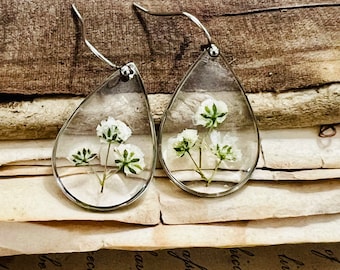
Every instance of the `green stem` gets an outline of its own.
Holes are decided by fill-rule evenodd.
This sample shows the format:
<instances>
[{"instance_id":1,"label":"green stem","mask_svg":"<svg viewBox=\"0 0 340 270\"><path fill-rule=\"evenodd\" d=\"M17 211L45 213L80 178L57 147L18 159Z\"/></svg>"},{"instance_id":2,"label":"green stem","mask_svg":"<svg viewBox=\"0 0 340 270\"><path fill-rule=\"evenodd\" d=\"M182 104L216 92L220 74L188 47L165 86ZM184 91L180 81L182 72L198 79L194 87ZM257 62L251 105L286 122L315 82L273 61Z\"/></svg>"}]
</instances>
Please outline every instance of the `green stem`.
<instances>
[{"instance_id":1,"label":"green stem","mask_svg":"<svg viewBox=\"0 0 340 270\"><path fill-rule=\"evenodd\" d=\"M208 179L204 174L201 169L202 167L202 148L203 144L207 145L206 140L205 140L212 131L215 128L211 127L210 127L208 131L203 137L200 141L199 148L199 167L197 164L194 160L189 152L188 153L190 157L194 163L196 167L197 170L196 171L200 174L202 178L208 182L207 185L211 182L211 177ZM214 171L213 176L215 173ZM219 166L218 164L217 166ZM215 169L216 171L216 168Z\"/></svg>"},{"instance_id":2,"label":"green stem","mask_svg":"<svg viewBox=\"0 0 340 270\"><path fill-rule=\"evenodd\" d=\"M186 151L193 162L196 168L196 172L199 173L202 178L206 181L208 181L207 177L205 176L201 169L197 164L195 160L193 158L190 152L188 151L190 150Z\"/></svg>"},{"instance_id":3,"label":"green stem","mask_svg":"<svg viewBox=\"0 0 340 270\"><path fill-rule=\"evenodd\" d=\"M202 147L200 144L199 149L199 166L201 169L202 165Z\"/></svg>"},{"instance_id":4,"label":"green stem","mask_svg":"<svg viewBox=\"0 0 340 270\"><path fill-rule=\"evenodd\" d=\"M104 168L103 177L101 181L100 180L101 190L100 192L103 193L105 182L105 181L112 175L108 176L107 171L107 167L109 155L111 146L111 142L109 142L108 147L108 149L106 155Z\"/></svg>"},{"instance_id":5,"label":"green stem","mask_svg":"<svg viewBox=\"0 0 340 270\"><path fill-rule=\"evenodd\" d=\"M201 169L202 165L202 147L204 143L207 147L206 139L210 133L211 133L214 128L212 127L210 127L207 133L205 133L203 137L200 141L199 150L199 166Z\"/></svg>"},{"instance_id":6,"label":"green stem","mask_svg":"<svg viewBox=\"0 0 340 270\"><path fill-rule=\"evenodd\" d=\"M222 161L222 159L220 159L216 164L216 165L212 174L207 181L206 187L207 186L211 183L211 182L216 173L218 168L220 165Z\"/></svg>"}]
</instances>

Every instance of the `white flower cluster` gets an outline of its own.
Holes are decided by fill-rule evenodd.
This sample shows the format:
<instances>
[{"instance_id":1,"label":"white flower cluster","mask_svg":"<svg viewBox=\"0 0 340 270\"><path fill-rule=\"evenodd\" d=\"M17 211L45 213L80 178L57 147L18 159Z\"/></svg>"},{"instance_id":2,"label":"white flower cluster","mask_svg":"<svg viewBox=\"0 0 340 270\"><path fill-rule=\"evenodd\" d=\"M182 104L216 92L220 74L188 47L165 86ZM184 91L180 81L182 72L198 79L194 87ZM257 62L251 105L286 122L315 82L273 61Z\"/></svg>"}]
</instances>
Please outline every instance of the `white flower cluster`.
<instances>
[{"instance_id":1,"label":"white flower cluster","mask_svg":"<svg viewBox=\"0 0 340 270\"><path fill-rule=\"evenodd\" d=\"M191 129L185 129L184 131L180 133L174 138L170 138L169 141L170 144L176 152L177 156L181 157L185 155L186 151L187 152L194 147L198 139L198 134L197 130Z\"/></svg>"},{"instance_id":2,"label":"white flower cluster","mask_svg":"<svg viewBox=\"0 0 340 270\"><path fill-rule=\"evenodd\" d=\"M235 142L235 140L233 140L227 135L222 136L221 132L219 132L215 130L213 130L210 135L211 145L210 143L210 148L213 154L221 161L235 161L241 158L241 153L239 150L235 150L232 146Z\"/></svg>"},{"instance_id":3,"label":"white flower cluster","mask_svg":"<svg viewBox=\"0 0 340 270\"><path fill-rule=\"evenodd\" d=\"M141 150L140 148L135 145L129 144L121 144L116 148L116 152L118 156L118 157L115 161L119 168L119 170L122 170L126 175L137 174L141 173L145 166L144 158L144 154Z\"/></svg>"},{"instance_id":4,"label":"white flower cluster","mask_svg":"<svg viewBox=\"0 0 340 270\"><path fill-rule=\"evenodd\" d=\"M120 143L124 142L131 136L132 132L130 128L123 122L119 120L117 120L112 117L108 117L108 119L104 120L102 120L96 129L97 135L103 143L108 143L115 142Z\"/></svg>"},{"instance_id":5,"label":"white flower cluster","mask_svg":"<svg viewBox=\"0 0 340 270\"><path fill-rule=\"evenodd\" d=\"M208 129L207 133L210 136L205 135L200 138L196 129L185 129L175 137L169 139L168 143L176 153L177 157L182 157L188 154L188 155L196 167L196 172L200 174L201 177L209 183L212 179L213 175L211 177L207 177L202 170L198 162L195 161L192 155L191 151L195 150L199 151L200 161L202 157L202 149L209 149L213 155L217 158L215 171L219 167L222 161L227 161L232 162L241 158L241 152L238 150L235 151L232 145L236 143L227 135L222 136L221 132L215 130L218 126L224 122L228 113L228 107L226 103L220 100L216 100L212 98L208 98L201 103L193 117L193 123L196 125L200 125ZM207 140L208 137L210 140L210 144Z\"/></svg>"},{"instance_id":6,"label":"white flower cluster","mask_svg":"<svg viewBox=\"0 0 340 270\"><path fill-rule=\"evenodd\" d=\"M132 133L131 129L122 121L114 119L114 118L110 116L106 119L101 121L96 128L96 133L102 143L108 144L105 161L104 172L102 178L95 172L102 188L103 189L105 181L113 174L112 170L107 168L108 158L112 149L115 156L115 164L118 168L118 171L122 171L126 175L139 174L143 171L145 167L144 154L138 146L124 143L131 137ZM83 148L78 150L68 158L76 166L91 166L90 161L98 157L99 159L99 154L95 153L89 148Z\"/></svg>"},{"instance_id":7,"label":"white flower cluster","mask_svg":"<svg viewBox=\"0 0 340 270\"><path fill-rule=\"evenodd\" d=\"M194 124L197 125L201 125L208 128L215 128L225 120L227 116L228 111L228 107L227 104L222 101L210 98L205 100L200 104L200 105L197 111L194 116Z\"/></svg>"}]
</instances>

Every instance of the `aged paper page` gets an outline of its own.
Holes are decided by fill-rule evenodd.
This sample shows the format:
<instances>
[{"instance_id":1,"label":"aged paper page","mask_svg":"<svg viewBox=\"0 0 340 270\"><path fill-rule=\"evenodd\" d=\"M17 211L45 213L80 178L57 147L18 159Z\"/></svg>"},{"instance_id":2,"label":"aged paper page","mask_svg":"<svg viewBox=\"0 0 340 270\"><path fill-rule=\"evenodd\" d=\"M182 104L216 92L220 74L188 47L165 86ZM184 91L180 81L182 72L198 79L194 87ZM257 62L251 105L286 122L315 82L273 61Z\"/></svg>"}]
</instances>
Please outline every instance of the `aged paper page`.
<instances>
[{"instance_id":1,"label":"aged paper page","mask_svg":"<svg viewBox=\"0 0 340 270\"><path fill-rule=\"evenodd\" d=\"M168 250L142 251L104 250L93 252L55 254L25 255L10 257L0 257L0 269L14 270L19 269L76 270L91 269L110 270L114 269L125 270L140 269L155 270L174 270L172 269L185 270L189 269L196 270L223 270L227 269L234 270L267 270L300 269L337 270L340 266L340 243L317 243L315 244L283 245L262 247L254 247L232 248L227 249L205 248L172 249Z\"/></svg>"},{"instance_id":2,"label":"aged paper page","mask_svg":"<svg viewBox=\"0 0 340 270\"><path fill-rule=\"evenodd\" d=\"M183 225L169 225L159 224L155 226L149 226L106 221L74 221L52 222L0 222L0 256L23 254L34 254L68 252L76 252L93 251L101 249L146 250L152 250L191 247L235 247L276 245L283 244L340 242L340 214L326 215L280 219L203 224Z\"/></svg>"}]
</instances>

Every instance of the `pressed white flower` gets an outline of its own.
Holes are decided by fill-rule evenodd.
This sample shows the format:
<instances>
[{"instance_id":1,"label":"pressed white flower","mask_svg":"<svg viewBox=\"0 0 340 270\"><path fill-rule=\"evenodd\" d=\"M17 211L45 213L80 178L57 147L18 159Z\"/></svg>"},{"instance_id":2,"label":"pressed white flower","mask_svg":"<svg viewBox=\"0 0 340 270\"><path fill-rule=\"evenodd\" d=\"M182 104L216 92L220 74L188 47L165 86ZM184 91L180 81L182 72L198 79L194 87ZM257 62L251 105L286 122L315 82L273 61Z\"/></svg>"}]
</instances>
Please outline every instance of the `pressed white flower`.
<instances>
[{"instance_id":1,"label":"pressed white flower","mask_svg":"<svg viewBox=\"0 0 340 270\"><path fill-rule=\"evenodd\" d=\"M222 137L221 133L215 130L213 130L210 134L211 143L210 147L212 152L220 161L225 161L223 160L230 161L235 161L239 159L240 159L241 154L239 150L235 150L232 145L233 144L233 140L227 135L225 135Z\"/></svg>"},{"instance_id":2,"label":"pressed white flower","mask_svg":"<svg viewBox=\"0 0 340 270\"><path fill-rule=\"evenodd\" d=\"M187 152L194 147L198 139L198 134L197 130L191 129L185 129L174 138L169 139L170 144L176 152L177 156L182 157Z\"/></svg>"},{"instance_id":3,"label":"pressed white flower","mask_svg":"<svg viewBox=\"0 0 340 270\"><path fill-rule=\"evenodd\" d=\"M116 157L115 162L119 168L119 170L121 170L127 175L135 174L139 174L142 170L144 170L145 165L144 158L144 154L138 146L130 144L120 144L115 150L117 154L117 159Z\"/></svg>"},{"instance_id":4,"label":"pressed white flower","mask_svg":"<svg viewBox=\"0 0 340 270\"><path fill-rule=\"evenodd\" d=\"M97 136L100 137L100 141L106 143L115 142L120 143L124 142L131 136L132 132L130 128L123 122L119 120L117 120L112 117L108 117L108 119L104 120L102 120L100 124L96 127Z\"/></svg>"},{"instance_id":5,"label":"pressed white flower","mask_svg":"<svg viewBox=\"0 0 340 270\"><path fill-rule=\"evenodd\" d=\"M76 167L77 166L84 166L89 165L89 162L95 158L96 158L97 154L92 152L89 148L84 148L80 150L68 157L68 160L74 163Z\"/></svg>"},{"instance_id":6,"label":"pressed white flower","mask_svg":"<svg viewBox=\"0 0 340 270\"><path fill-rule=\"evenodd\" d=\"M211 98L204 100L200 105L197 111L194 116L194 124L197 125L201 125L208 128L215 128L225 120L228 112L228 108L227 104L220 100L216 100Z\"/></svg>"}]
</instances>

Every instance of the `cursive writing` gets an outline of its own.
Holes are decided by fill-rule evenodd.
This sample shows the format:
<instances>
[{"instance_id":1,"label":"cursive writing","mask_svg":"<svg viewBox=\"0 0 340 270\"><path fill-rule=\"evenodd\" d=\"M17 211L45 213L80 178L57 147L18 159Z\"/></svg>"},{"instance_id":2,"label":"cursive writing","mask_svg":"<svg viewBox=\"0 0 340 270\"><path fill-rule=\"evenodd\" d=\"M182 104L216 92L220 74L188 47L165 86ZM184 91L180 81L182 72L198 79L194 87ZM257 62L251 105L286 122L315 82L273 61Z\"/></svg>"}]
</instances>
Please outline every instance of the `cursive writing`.
<instances>
[{"instance_id":1,"label":"cursive writing","mask_svg":"<svg viewBox=\"0 0 340 270\"><path fill-rule=\"evenodd\" d=\"M334 254L332 250L327 249L322 252L315 250L311 250L311 252L312 254L317 256L331 261L336 263L340 263L339 257L338 259Z\"/></svg>"},{"instance_id":2,"label":"cursive writing","mask_svg":"<svg viewBox=\"0 0 340 270\"><path fill-rule=\"evenodd\" d=\"M171 250L167 252L169 255L184 262L185 268L185 270L198 269L204 270L208 270L208 269L198 264L193 261L192 262L190 251L188 250L183 250L183 251L181 255L178 255L175 251L171 251Z\"/></svg>"},{"instance_id":3,"label":"cursive writing","mask_svg":"<svg viewBox=\"0 0 340 270\"><path fill-rule=\"evenodd\" d=\"M158 253L154 251L149 251L148 254L149 254L156 257L157 255L158 257Z\"/></svg>"},{"instance_id":4,"label":"cursive writing","mask_svg":"<svg viewBox=\"0 0 340 270\"><path fill-rule=\"evenodd\" d=\"M294 269L301 267L299 266L304 266L304 263L302 262L287 256L288 255L282 254L278 255L278 256L280 260L281 269L284 270L288 270L293 269L290 267L294 267Z\"/></svg>"},{"instance_id":5,"label":"cursive writing","mask_svg":"<svg viewBox=\"0 0 340 270\"><path fill-rule=\"evenodd\" d=\"M88 254L87 252L86 261L86 267L87 267L86 269L88 270L95 269L95 259L93 255L95 254L93 252L89 252Z\"/></svg>"},{"instance_id":6,"label":"cursive writing","mask_svg":"<svg viewBox=\"0 0 340 270\"><path fill-rule=\"evenodd\" d=\"M140 270L144 269L144 261L142 256L138 253L134 256L136 270Z\"/></svg>"},{"instance_id":7,"label":"cursive writing","mask_svg":"<svg viewBox=\"0 0 340 270\"><path fill-rule=\"evenodd\" d=\"M39 269L45 269L47 268L47 264L49 263L53 265L58 267L62 267L62 264L57 260L53 259L47 255L46 254L44 255L39 255L39 260L38 265Z\"/></svg>"},{"instance_id":8,"label":"cursive writing","mask_svg":"<svg viewBox=\"0 0 340 270\"><path fill-rule=\"evenodd\" d=\"M253 253L247 250L239 248L233 248L229 249L229 251L232 265L232 269L235 270L242 270L241 261L241 256L242 254L251 257L255 256Z\"/></svg>"},{"instance_id":9,"label":"cursive writing","mask_svg":"<svg viewBox=\"0 0 340 270\"><path fill-rule=\"evenodd\" d=\"M135 268L136 270L140 270L144 269L144 259L142 255L138 252L134 255ZM155 257L159 256L158 255L158 253L154 251L150 251L146 253L143 254L149 254Z\"/></svg>"}]
</instances>

